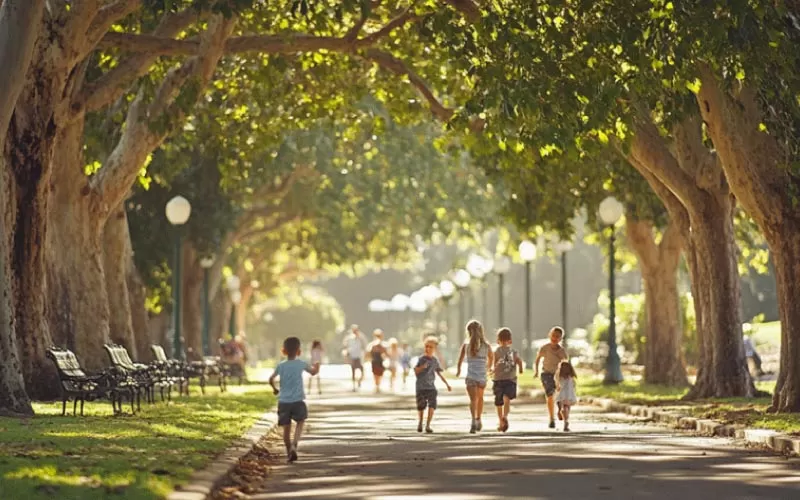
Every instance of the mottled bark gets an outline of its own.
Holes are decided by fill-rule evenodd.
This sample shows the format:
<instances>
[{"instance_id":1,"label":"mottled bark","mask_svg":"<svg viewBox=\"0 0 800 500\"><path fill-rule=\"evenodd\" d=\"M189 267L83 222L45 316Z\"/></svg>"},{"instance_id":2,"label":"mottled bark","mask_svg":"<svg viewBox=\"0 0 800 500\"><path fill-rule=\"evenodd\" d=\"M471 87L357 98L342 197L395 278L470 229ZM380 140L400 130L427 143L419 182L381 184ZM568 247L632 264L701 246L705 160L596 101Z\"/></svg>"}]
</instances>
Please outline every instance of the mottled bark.
<instances>
[{"instance_id":1,"label":"mottled bark","mask_svg":"<svg viewBox=\"0 0 800 500\"><path fill-rule=\"evenodd\" d=\"M132 322L129 290L127 282L130 263L133 257L133 253L128 228L128 222L126 212L122 204L110 216L106 222L103 234L104 273L106 280L106 287L109 306L109 336L113 342L126 347L133 359L137 359L139 354Z\"/></svg>"},{"instance_id":2,"label":"mottled bark","mask_svg":"<svg viewBox=\"0 0 800 500\"><path fill-rule=\"evenodd\" d=\"M688 382L682 351L682 333L677 277L678 268L682 247L681 235L675 224L670 224L665 230L660 243L655 242L655 230L651 221L642 221L631 218L626 220L627 240L637 256L639 262L645 289L645 302L647 329L644 358L645 372L644 378L647 383L675 386L687 386Z\"/></svg>"},{"instance_id":3,"label":"mottled bark","mask_svg":"<svg viewBox=\"0 0 800 500\"><path fill-rule=\"evenodd\" d=\"M187 352L189 359L200 359L202 355L202 310L201 295L203 280L203 271L199 263L199 254L189 242L184 242L183 249L182 330L185 343L184 347Z\"/></svg>"},{"instance_id":4,"label":"mottled bark","mask_svg":"<svg viewBox=\"0 0 800 500\"><path fill-rule=\"evenodd\" d=\"M149 325L149 316L146 307L147 291L132 258L128 262L126 268L127 273L126 280L128 291L131 310L131 322L134 334L134 340L137 347L136 349L139 362L146 363L152 361L152 352L150 346L152 342Z\"/></svg>"}]
</instances>

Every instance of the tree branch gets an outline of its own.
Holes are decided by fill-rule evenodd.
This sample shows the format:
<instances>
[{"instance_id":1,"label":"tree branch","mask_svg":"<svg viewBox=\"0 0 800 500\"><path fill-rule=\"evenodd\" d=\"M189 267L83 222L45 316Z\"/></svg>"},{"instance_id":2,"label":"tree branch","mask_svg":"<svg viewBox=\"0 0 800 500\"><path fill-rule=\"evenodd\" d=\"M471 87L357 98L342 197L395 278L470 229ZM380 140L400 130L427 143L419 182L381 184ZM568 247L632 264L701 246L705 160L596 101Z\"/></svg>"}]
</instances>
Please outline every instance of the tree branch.
<instances>
[{"instance_id":1,"label":"tree branch","mask_svg":"<svg viewBox=\"0 0 800 500\"><path fill-rule=\"evenodd\" d=\"M719 191L721 188L728 192L723 171L715 155L706 146L703 141L702 124L698 116L690 114L673 127L673 134L677 160L682 169L694 177L695 182L699 188L711 191Z\"/></svg>"},{"instance_id":2,"label":"tree branch","mask_svg":"<svg viewBox=\"0 0 800 500\"><path fill-rule=\"evenodd\" d=\"M658 248L654 240L654 229L652 221L646 220L639 220L632 218L626 217L625 228L627 239L642 265L640 269L644 272L658 266L659 262Z\"/></svg>"},{"instance_id":3,"label":"tree branch","mask_svg":"<svg viewBox=\"0 0 800 500\"><path fill-rule=\"evenodd\" d=\"M110 29L113 24L134 12L141 7L142 0L118 0L110 4L103 6L96 15L86 30L81 52L80 59L84 58L95 49L98 43Z\"/></svg>"},{"instance_id":4,"label":"tree branch","mask_svg":"<svg viewBox=\"0 0 800 500\"><path fill-rule=\"evenodd\" d=\"M120 64L96 80L84 85L81 91L73 102L72 107L73 115L79 115L85 112L92 112L107 106L116 101L126 92L131 82L147 73L158 56L147 53L142 53L130 57L120 62ZM197 11L190 8L183 11L166 15L152 34L159 37L173 37L190 25L198 16Z\"/></svg>"},{"instance_id":5,"label":"tree branch","mask_svg":"<svg viewBox=\"0 0 800 500\"><path fill-rule=\"evenodd\" d=\"M365 58L377 64L381 67L399 76L404 76L408 78L411 84L426 100L431 108L432 113L439 119L446 122L450 120L454 114L453 110L445 106L437 99L424 80L409 67L406 63L387 52L375 49L367 49L364 54Z\"/></svg>"},{"instance_id":6,"label":"tree branch","mask_svg":"<svg viewBox=\"0 0 800 500\"><path fill-rule=\"evenodd\" d=\"M288 212L284 212L268 223L261 227L251 229L241 234L237 241L241 242L245 242L249 240L276 230L292 222L298 222L302 220L302 216Z\"/></svg>"},{"instance_id":7,"label":"tree branch","mask_svg":"<svg viewBox=\"0 0 800 500\"><path fill-rule=\"evenodd\" d=\"M477 4L471 0L443 0L448 4L464 15L468 20L474 23L480 19L481 13Z\"/></svg>"},{"instance_id":8,"label":"tree branch","mask_svg":"<svg viewBox=\"0 0 800 500\"><path fill-rule=\"evenodd\" d=\"M401 27L407 23L411 22L415 22L421 18L412 14L409 7L401 14L392 19L384 26L380 29L359 40L356 40L356 48L362 48L373 45L396 29Z\"/></svg>"}]
</instances>

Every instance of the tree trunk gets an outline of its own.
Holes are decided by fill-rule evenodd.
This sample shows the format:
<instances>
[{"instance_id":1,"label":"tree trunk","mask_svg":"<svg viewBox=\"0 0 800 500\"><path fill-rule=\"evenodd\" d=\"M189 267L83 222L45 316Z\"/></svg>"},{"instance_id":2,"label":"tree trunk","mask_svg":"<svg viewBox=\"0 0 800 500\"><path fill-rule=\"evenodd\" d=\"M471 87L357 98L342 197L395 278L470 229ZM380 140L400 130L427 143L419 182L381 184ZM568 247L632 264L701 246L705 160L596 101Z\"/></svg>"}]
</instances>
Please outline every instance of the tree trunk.
<instances>
[{"instance_id":1,"label":"tree trunk","mask_svg":"<svg viewBox=\"0 0 800 500\"><path fill-rule=\"evenodd\" d=\"M110 216L106 222L103 234L104 269L109 310L109 328L110 338L113 342L126 347L134 360L140 356L135 338L131 315L131 307L127 283L128 273L128 267L133 257L133 253L128 228L128 221L123 203Z\"/></svg>"},{"instance_id":2,"label":"tree trunk","mask_svg":"<svg viewBox=\"0 0 800 500\"><path fill-rule=\"evenodd\" d=\"M185 347L189 359L196 360L202 358L202 321L201 296L203 281L203 270L199 264L199 257L196 250L189 242L184 242L183 249L182 327L185 341Z\"/></svg>"},{"instance_id":3,"label":"tree trunk","mask_svg":"<svg viewBox=\"0 0 800 500\"><path fill-rule=\"evenodd\" d=\"M131 321L134 334L134 338L137 348L138 361L144 363L152 362L152 352L150 347L152 343L150 334L148 313L146 307L147 291L136 268L132 255L126 266L126 281L128 289L129 299L131 310Z\"/></svg>"},{"instance_id":4,"label":"tree trunk","mask_svg":"<svg viewBox=\"0 0 800 500\"><path fill-rule=\"evenodd\" d=\"M212 318L210 334L210 339L212 351L215 355L219 355L219 341L228 338L229 326L232 304L228 294L224 293L219 293L214 299L211 304L212 310Z\"/></svg>"},{"instance_id":5,"label":"tree trunk","mask_svg":"<svg viewBox=\"0 0 800 500\"><path fill-rule=\"evenodd\" d=\"M645 290L645 303L647 322L647 334L645 348L645 382L673 386L687 386L688 382L682 351L682 334L677 276L682 246L681 236L677 227L672 222L665 230L660 244L656 245L654 238L654 229L651 222L631 219L626 219L627 238L639 261Z\"/></svg>"},{"instance_id":6,"label":"tree trunk","mask_svg":"<svg viewBox=\"0 0 800 500\"><path fill-rule=\"evenodd\" d=\"M717 196L707 195L702 207L693 207L689 209L693 247L696 252L697 264L696 274L693 278L702 290L700 301L703 311L703 330L705 351L703 370L689 396L693 398L726 397L752 397L756 392L745 361L740 310L740 290L732 212L733 203L729 196Z\"/></svg>"},{"instance_id":7,"label":"tree trunk","mask_svg":"<svg viewBox=\"0 0 800 500\"><path fill-rule=\"evenodd\" d=\"M247 314L250 308L250 303L255 291L248 281L247 283L242 283L241 290L241 299L239 303L236 307L236 335L241 334L246 332L246 328Z\"/></svg>"},{"instance_id":8,"label":"tree trunk","mask_svg":"<svg viewBox=\"0 0 800 500\"><path fill-rule=\"evenodd\" d=\"M82 142L83 124L81 120L71 125L58 135L59 160L63 163L54 170L50 200L52 204L49 217L49 230L47 236L48 259L49 299L51 306L49 317L54 339L57 344L64 345L75 351L88 370L98 370L108 365L107 356L103 346L109 339L109 327L110 313L107 293L102 242L102 223L98 216L99 209L88 185L88 177L83 173Z\"/></svg>"},{"instance_id":9,"label":"tree trunk","mask_svg":"<svg viewBox=\"0 0 800 500\"><path fill-rule=\"evenodd\" d=\"M152 339L152 343L160 345L168 352L171 345L172 339L168 338L168 334L171 330L170 328L172 320L171 315L164 312L158 314L149 316L148 321L149 338Z\"/></svg>"},{"instance_id":10,"label":"tree trunk","mask_svg":"<svg viewBox=\"0 0 800 500\"><path fill-rule=\"evenodd\" d=\"M800 308L797 304L800 293L800 222L788 220L781 229L769 235L771 251L776 272L777 290L781 328L780 367L778 379L773 398L772 409L787 412L800 412Z\"/></svg>"}]
</instances>

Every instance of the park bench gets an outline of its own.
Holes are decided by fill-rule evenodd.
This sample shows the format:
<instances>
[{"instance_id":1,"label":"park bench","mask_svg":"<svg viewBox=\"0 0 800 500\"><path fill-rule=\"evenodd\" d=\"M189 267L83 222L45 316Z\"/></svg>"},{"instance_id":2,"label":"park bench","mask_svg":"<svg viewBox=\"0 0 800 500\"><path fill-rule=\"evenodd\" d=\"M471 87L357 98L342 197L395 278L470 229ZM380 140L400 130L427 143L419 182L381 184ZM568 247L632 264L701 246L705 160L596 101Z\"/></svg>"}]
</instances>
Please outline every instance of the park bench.
<instances>
[{"instance_id":1,"label":"park bench","mask_svg":"<svg viewBox=\"0 0 800 500\"><path fill-rule=\"evenodd\" d=\"M162 370L170 380L171 384L177 386L180 395L184 394L188 395L189 375L187 365L180 360L168 358L165 351L161 345L156 344L152 344L151 349L154 360L153 365Z\"/></svg>"},{"instance_id":2,"label":"park bench","mask_svg":"<svg viewBox=\"0 0 800 500\"><path fill-rule=\"evenodd\" d=\"M144 393L147 402L155 403L155 388L157 385L163 389L166 382L158 377L156 372L150 366L133 362L127 350L124 346L113 344L105 344L104 347L109 357L112 375L118 384L124 384L132 388L135 392L137 407L137 411L141 411L141 397Z\"/></svg>"},{"instance_id":3,"label":"park bench","mask_svg":"<svg viewBox=\"0 0 800 500\"><path fill-rule=\"evenodd\" d=\"M97 374L87 374L82 368L76 356L72 351L51 346L46 353L47 357L52 360L56 367L60 383L62 398L62 416L66 414L66 404L69 399L73 399L73 415L77 414L77 405L80 400L80 412L83 417L85 400L92 401L101 397L108 396L111 401L115 414L121 410L122 396L127 393L130 397L132 411L133 409L133 396L128 387L115 385L109 372L105 372Z\"/></svg>"}]
</instances>

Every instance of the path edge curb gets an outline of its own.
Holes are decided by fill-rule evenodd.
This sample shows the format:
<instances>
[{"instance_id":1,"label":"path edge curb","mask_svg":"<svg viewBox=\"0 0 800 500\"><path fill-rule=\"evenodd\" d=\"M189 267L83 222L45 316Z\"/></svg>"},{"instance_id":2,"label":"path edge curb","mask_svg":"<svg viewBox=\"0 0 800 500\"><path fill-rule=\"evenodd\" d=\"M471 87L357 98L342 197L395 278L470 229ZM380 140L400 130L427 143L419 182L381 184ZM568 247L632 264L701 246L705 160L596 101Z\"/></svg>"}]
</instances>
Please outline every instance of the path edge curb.
<instances>
[{"instance_id":1,"label":"path edge curb","mask_svg":"<svg viewBox=\"0 0 800 500\"><path fill-rule=\"evenodd\" d=\"M741 425L727 425L714 420L691 417L672 411L665 411L655 407L622 403L609 398L581 397L581 402L588 403L601 408L607 412L617 412L647 418L658 423L682 430L693 431L703 435L734 438L742 440L748 444L763 446L780 453L792 453L800 456L800 438L766 429L747 428Z\"/></svg>"},{"instance_id":2,"label":"path edge curb","mask_svg":"<svg viewBox=\"0 0 800 500\"><path fill-rule=\"evenodd\" d=\"M176 487L166 498L166 500L206 500L217 487L221 485L224 480L235 467L241 458L251 451L263 436L273 431L277 425L277 417L274 410L261 415L251 428L244 433L242 437L236 440L210 463L203 469L195 471L187 483Z\"/></svg>"}]
</instances>

